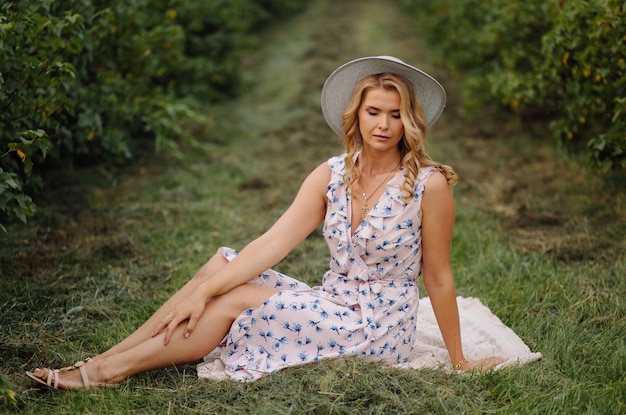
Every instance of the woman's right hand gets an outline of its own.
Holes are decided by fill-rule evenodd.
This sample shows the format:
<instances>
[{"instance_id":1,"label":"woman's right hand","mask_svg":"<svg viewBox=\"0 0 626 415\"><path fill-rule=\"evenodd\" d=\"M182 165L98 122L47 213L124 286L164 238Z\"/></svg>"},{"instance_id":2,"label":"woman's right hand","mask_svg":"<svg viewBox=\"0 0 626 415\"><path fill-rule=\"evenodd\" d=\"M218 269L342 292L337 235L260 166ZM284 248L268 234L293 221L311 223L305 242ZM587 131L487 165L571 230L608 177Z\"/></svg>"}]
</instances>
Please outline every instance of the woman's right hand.
<instances>
[{"instance_id":1,"label":"woman's right hand","mask_svg":"<svg viewBox=\"0 0 626 415\"><path fill-rule=\"evenodd\" d=\"M152 337L156 336L165 330L164 346L168 344L175 329L182 323L187 322L183 336L187 339L191 334L204 311L206 304L206 300L199 290L180 303L162 319L153 332Z\"/></svg>"}]
</instances>

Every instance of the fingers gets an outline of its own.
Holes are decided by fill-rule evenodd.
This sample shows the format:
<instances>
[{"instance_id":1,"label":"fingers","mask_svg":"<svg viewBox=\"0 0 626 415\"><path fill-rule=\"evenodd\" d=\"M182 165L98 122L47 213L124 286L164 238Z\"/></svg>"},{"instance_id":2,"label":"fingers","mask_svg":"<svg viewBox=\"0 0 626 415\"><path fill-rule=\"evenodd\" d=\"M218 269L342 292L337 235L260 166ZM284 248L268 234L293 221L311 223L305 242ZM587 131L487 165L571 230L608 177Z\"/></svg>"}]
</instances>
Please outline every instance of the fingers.
<instances>
[{"instance_id":1,"label":"fingers","mask_svg":"<svg viewBox=\"0 0 626 415\"><path fill-rule=\"evenodd\" d=\"M188 338L192 333L204 312L205 308L205 302L198 302L193 304L195 305L189 308L188 312L185 314L185 318L178 323L181 323L187 319L187 323L184 332L183 337Z\"/></svg>"},{"instance_id":2,"label":"fingers","mask_svg":"<svg viewBox=\"0 0 626 415\"><path fill-rule=\"evenodd\" d=\"M187 323L183 333L183 337L187 338L191 335L204 311L205 302L198 304L191 302L185 304L181 304L174 310L165 315L152 333L152 337L155 337L165 331L164 345L168 344L174 334L175 329L183 322L187 321Z\"/></svg>"},{"instance_id":3,"label":"fingers","mask_svg":"<svg viewBox=\"0 0 626 415\"><path fill-rule=\"evenodd\" d=\"M173 317L171 312L167 314L163 317L163 318L158 324L155 328L153 332L151 333L151 337L154 337L161 333L165 327L167 327L172 320Z\"/></svg>"},{"instance_id":4,"label":"fingers","mask_svg":"<svg viewBox=\"0 0 626 415\"><path fill-rule=\"evenodd\" d=\"M184 321L188 319L184 317L174 316L166 327L167 329L165 333L164 344L165 345L169 344L171 338L174 333L175 329ZM187 337L189 336L184 336Z\"/></svg>"},{"instance_id":5,"label":"fingers","mask_svg":"<svg viewBox=\"0 0 626 415\"><path fill-rule=\"evenodd\" d=\"M171 338L173 332L176 327L177 327L178 323L174 324L175 322L175 320L173 320L167 325L167 329L165 333L164 344L164 345L168 345L169 342Z\"/></svg>"},{"instance_id":6,"label":"fingers","mask_svg":"<svg viewBox=\"0 0 626 415\"><path fill-rule=\"evenodd\" d=\"M185 330L184 337L188 338L194 330L199 319L199 317L193 314L189 317L189 319Z\"/></svg>"},{"instance_id":7,"label":"fingers","mask_svg":"<svg viewBox=\"0 0 626 415\"><path fill-rule=\"evenodd\" d=\"M495 356L487 358L486 359L468 362L467 366L463 366L462 370L467 371L471 371L475 370L480 371L485 371L490 369L506 361L507 360L503 358L498 356Z\"/></svg>"},{"instance_id":8,"label":"fingers","mask_svg":"<svg viewBox=\"0 0 626 415\"><path fill-rule=\"evenodd\" d=\"M488 359L487 358L486 365L487 367L485 368L491 368L497 366L506 361L504 358L496 356L497 357L492 357Z\"/></svg>"},{"instance_id":9,"label":"fingers","mask_svg":"<svg viewBox=\"0 0 626 415\"><path fill-rule=\"evenodd\" d=\"M188 338L195 327L199 318L194 315L192 315L187 318L183 318L173 314L174 313L168 313L164 318L158 325L152 333L150 337L155 337L164 331L165 335L164 340L164 345L168 345L177 327L186 320L188 320L183 336L184 338Z\"/></svg>"},{"instance_id":10,"label":"fingers","mask_svg":"<svg viewBox=\"0 0 626 415\"><path fill-rule=\"evenodd\" d=\"M174 317L173 313L168 313L158 324L155 328L153 332L151 333L151 337L155 337L162 333L165 329L165 333L164 344L166 345L168 344L172 334L173 330L177 327L179 323L177 323Z\"/></svg>"},{"instance_id":11,"label":"fingers","mask_svg":"<svg viewBox=\"0 0 626 415\"><path fill-rule=\"evenodd\" d=\"M155 337L156 336L160 333L167 323L163 322L162 322L158 324L155 329L151 334L151 337Z\"/></svg>"},{"instance_id":12,"label":"fingers","mask_svg":"<svg viewBox=\"0 0 626 415\"><path fill-rule=\"evenodd\" d=\"M477 367L478 369L483 371L486 370L490 369L496 366L505 361L506 360L499 357L491 357L481 361Z\"/></svg>"}]
</instances>

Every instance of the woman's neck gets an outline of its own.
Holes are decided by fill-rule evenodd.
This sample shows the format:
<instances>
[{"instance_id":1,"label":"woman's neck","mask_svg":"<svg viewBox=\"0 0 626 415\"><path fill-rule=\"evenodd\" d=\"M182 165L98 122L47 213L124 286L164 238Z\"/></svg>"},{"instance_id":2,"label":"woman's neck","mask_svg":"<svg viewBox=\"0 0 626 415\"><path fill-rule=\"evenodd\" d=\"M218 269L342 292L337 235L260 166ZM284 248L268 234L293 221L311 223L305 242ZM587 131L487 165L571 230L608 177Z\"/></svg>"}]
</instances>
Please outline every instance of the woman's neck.
<instances>
[{"instance_id":1,"label":"woman's neck","mask_svg":"<svg viewBox=\"0 0 626 415\"><path fill-rule=\"evenodd\" d=\"M388 152L380 154L372 154L363 150L358 157L357 162L361 176L372 177L382 174L386 174L398 168L401 163L401 156L399 151L395 152Z\"/></svg>"}]
</instances>

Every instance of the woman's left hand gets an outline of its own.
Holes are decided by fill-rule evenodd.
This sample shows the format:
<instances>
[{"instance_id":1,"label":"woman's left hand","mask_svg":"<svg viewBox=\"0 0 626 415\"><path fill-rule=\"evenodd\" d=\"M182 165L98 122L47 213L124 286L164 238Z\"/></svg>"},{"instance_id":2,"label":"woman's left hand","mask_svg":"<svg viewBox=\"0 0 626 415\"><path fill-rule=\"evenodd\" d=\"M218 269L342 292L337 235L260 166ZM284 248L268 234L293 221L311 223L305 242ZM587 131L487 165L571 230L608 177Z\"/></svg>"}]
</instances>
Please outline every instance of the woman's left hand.
<instances>
[{"instance_id":1,"label":"woman's left hand","mask_svg":"<svg viewBox=\"0 0 626 415\"><path fill-rule=\"evenodd\" d=\"M470 361L464 360L461 363L454 366L454 369L458 370L467 371L477 370L478 371L485 371L490 369L506 361L506 359L497 356L493 356L485 359L479 360Z\"/></svg>"}]
</instances>

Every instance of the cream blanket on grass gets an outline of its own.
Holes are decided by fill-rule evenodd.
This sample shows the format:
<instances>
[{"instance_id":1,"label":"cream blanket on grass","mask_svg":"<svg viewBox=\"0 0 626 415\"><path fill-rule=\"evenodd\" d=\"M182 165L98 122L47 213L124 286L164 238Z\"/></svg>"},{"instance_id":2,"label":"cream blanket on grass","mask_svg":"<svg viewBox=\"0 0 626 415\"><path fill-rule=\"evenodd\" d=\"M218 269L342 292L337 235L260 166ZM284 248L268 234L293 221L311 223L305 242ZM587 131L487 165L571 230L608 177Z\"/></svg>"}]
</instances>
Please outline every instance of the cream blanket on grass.
<instances>
[{"instance_id":1,"label":"cream blanket on grass","mask_svg":"<svg viewBox=\"0 0 626 415\"><path fill-rule=\"evenodd\" d=\"M503 357L507 360L496 367L496 369L513 365L519 365L538 360L542 357L541 353L531 351L518 335L506 325L484 305L476 298L459 297L456 298L459 310L463 348L465 356L468 360L478 360L493 356ZM394 366L394 367L419 369L427 368L451 370L449 357L433 312L429 297L420 299L417 319L418 335L413 352L408 362ZM229 379L224 370L224 363L219 359L220 347L205 357L203 362L197 365L198 377L203 379L220 380Z\"/></svg>"}]
</instances>

